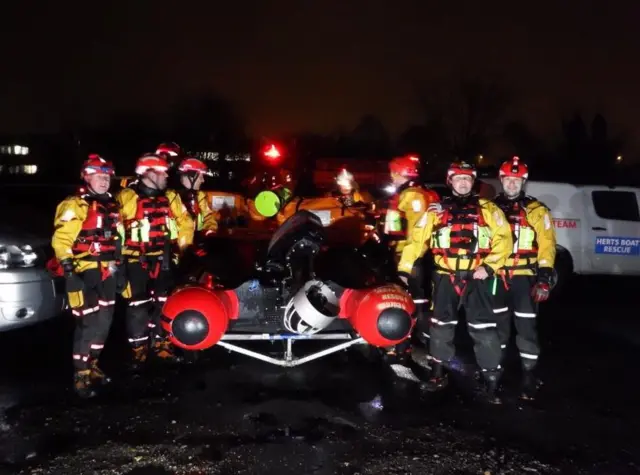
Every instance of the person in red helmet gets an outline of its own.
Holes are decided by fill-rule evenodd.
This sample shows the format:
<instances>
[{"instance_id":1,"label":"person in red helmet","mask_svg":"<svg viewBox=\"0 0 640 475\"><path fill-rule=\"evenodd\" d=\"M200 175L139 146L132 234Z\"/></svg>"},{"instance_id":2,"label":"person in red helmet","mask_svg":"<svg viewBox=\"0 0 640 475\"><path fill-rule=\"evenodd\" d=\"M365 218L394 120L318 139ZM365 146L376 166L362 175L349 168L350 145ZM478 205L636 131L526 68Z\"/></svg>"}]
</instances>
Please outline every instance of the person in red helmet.
<instances>
[{"instance_id":1,"label":"person in red helmet","mask_svg":"<svg viewBox=\"0 0 640 475\"><path fill-rule=\"evenodd\" d=\"M423 214L412 231L411 241L405 246L397 269L403 280L407 280L417 259L421 257L428 249L432 250L436 271L433 277L433 314L430 332L431 375L426 390L435 391L443 389L447 383L446 369L450 369L455 357L454 337L460 306L464 306L469 333L474 343L475 355L483 376L483 395L488 402L500 403L497 392L501 371L501 352L493 303L494 289L497 285L497 274L505 263L513 245L510 226L503 213L495 203L477 196L472 190L477 175L474 165L463 162L451 164L447 173L447 183L452 191L452 196L443 198L439 207L428 210Z\"/></svg>"},{"instance_id":2,"label":"person in red helmet","mask_svg":"<svg viewBox=\"0 0 640 475\"><path fill-rule=\"evenodd\" d=\"M215 234L218 228L216 213L212 210L205 193L200 189L204 181L205 176L211 176L211 173L205 163L195 158L188 157L181 161L177 168L181 186L179 193L183 203L185 204L195 224L195 234L194 238L196 242L200 243L204 237Z\"/></svg>"},{"instance_id":3,"label":"person in red helmet","mask_svg":"<svg viewBox=\"0 0 640 475\"><path fill-rule=\"evenodd\" d=\"M372 206L374 201L372 196L368 193L360 189L359 185L355 179L354 175L345 168L342 168L335 178L336 188L330 195L335 197L346 207L350 207L355 205L364 206Z\"/></svg>"},{"instance_id":4,"label":"person in red helmet","mask_svg":"<svg viewBox=\"0 0 640 475\"><path fill-rule=\"evenodd\" d=\"M169 142L167 143L162 143L156 148L155 154L165 159L170 162L174 162L182 156L182 149L177 143L173 142Z\"/></svg>"},{"instance_id":5,"label":"person in red helmet","mask_svg":"<svg viewBox=\"0 0 640 475\"><path fill-rule=\"evenodd\" d=\"M110 381L98 366L100 356L111 327L117 288L123 277L120 268L123 229L118 204L108 191L114 171L112 164L94 153L83 164L81 176L86 185L58 205L55 216L52 243L56 258L63 269L69 306L76 319L73 348L73 361L75 369L74 387L77 394L82 397L94 396L96 387Z\"/></svg>"},{"instance_id":6,"label":"person in red helmet","mask_svg":"<svg viewBox=\"0 0 640 475\"><path fill-rule=\"evenodd\" d=\"M510 337L512 320L516 330L516 343L522 364L521 399L534 399L537 388L537 380L534 374L540 352L536 324L539 303L547 300L553 285L556 250L556 237L551 214L549 208L535 198L525 194L524 187L529 175L528 167L516 156L502 164L499 171L499 176L503 189L494 200L507 217L511 227L514 244L512 251L504 267L499 271L502 281L496 300L494 313L500 317L498 329L502 347L505 354Z\"/></svg>"},{"instance_id":7,"label":"person in red helmet","mask_svg":"<svg viewBox=\"0 0 640 475\"><path fill-rule=\"evenodd\" d=\"M165 159L155 154L147 154L137 160L135 171L138 179L117 194L125 229L125 247L123 252L127 268L128 283L122 295L128 302L126 313L126 322L128 337L134 353L134 369L146 362L149 350L157 357L166 361L179 361L167 336L160 324L161 308L174 284L173 271L181 254L193 241L194 226L190 215L177 192L166 189L169 165Z\"/></svg>"},{"instance_id":8,"label":"person in red helmet","mask_svg":"<svg viewBox=\"0 0 640 475\"><path fill-rule=\"evenodd\" d=\"M393 158L389 164L393 193L384 217L384 234L391 240L390 244L394 253L396 265L399 260L404 248L408 242L408 234L414 227L419 218L431 207L439 202L439 196L435 191L427 188L420 181L420 161L418 156L411 155ZM428 301L427 283L425 281L425 266L422 259L417 259L411 271L407 284L417 309L417 331L422 342L428 347L428 326L425 321ZM406 365L410 355L411 346L409 340L387 351L392 370L400 377L416 381L417 377Z\"/></svg>"}]
</instances>

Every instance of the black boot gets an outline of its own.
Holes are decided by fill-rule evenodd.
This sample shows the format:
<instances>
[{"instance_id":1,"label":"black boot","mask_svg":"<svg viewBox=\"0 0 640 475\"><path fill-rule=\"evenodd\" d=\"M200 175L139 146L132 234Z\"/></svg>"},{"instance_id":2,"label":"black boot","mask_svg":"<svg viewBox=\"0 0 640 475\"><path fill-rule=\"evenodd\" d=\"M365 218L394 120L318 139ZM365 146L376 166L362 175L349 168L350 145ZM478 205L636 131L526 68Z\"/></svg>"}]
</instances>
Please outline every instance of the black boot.
<instances>
[{"instance_id":1,"label":"black boot","mask_svg":"<svg viewBox=\"0 0 640 475\"><path fill-rule=\"evenodd\" d=\"M532 370L523 369L522 376L521 387L521 391L520 398L524 400L528 400L530 401L534 400L536 396L541 383L535 376Z\"/></svg>"},{"instance_id":2,"label":"black boot","mask_svg":"<svg viewBox=\"0 0 640 475\"><path fill-rule=\"evenodd\" d=\"M135 372L142 370L147 360L149 349L148 343L149 342L145 341L141 343L132 345L132 353L133 351L131 366L131 370Z\"/></svg>"},{"instance_id":3,"label":"black boot","mask_svg":"<svg viewBox=\"0 0 640 475\"><path fill-rule=\"evenodd\" d=\"M424 388L427 391L432 392L436 392L440 391L444 389L448 386L448 376L442 363L432 359L431 362L431 374L429 380L425 383Z\"/></svg>"},{"instance_id":4,"label":"black boot","mask_svg":"<svg viewBox=\"0 0 640 475\"><path fill-rule=\"evenodd\" d=\"M93 358L90 363L90 367L91 375L90 373L91 380L93 385L98 385L103 386L109 384L111 380L102 370L98 365L98 358Z\"/></svg>"},{"instance_id":5,"label":"black boot","mask_svg":"<svg viewBox=\"0 0 640 475\"><path fill-rule=\"evenodd\" d=\"M152 351L154 356L158 359L164 362L169 363L181 363L183 359L175 353L175 349L172 343L167 339L156 339L152 346Z\"/></svg>"},{"instance_id":6,"label":"black boot","mask_svg":"<svg viewBox=\"0 0 640 475\"><path fill-rule=\"evenodd\" d=\"M91 378L91 369L77 369L74 376L74 390L77 395L81 398L85 399L90 398L96 396L96 392L95 392Z\"/></svg>"},{"instance_id":7,"label":"black boot","mask_svg":"<svg viewBox=\"0 0 640 475\"><path fill-rule=\"evenodd\" d=\"M489 370L487 371L483 370L482 373L481 399L490 404L501 404L502 402L499 393L499 386L501 374L500 370Z\"/></svg>"}]
</instances>

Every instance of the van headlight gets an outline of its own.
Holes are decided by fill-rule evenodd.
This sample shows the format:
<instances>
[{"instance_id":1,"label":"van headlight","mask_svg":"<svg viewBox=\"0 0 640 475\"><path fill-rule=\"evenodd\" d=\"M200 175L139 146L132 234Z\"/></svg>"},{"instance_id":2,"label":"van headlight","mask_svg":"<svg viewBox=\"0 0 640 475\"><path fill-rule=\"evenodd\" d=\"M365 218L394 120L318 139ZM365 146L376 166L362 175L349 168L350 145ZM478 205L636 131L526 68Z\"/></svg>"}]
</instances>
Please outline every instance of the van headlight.
<instances>
[{"instance_id":1,"label":"van headlight","mask_svg":"<svg viewBox=\"0 0 640 475\"><path fill-rule=\"evenodd\" d=\"M34 267L38 260L38 256L30 245L23 245L19 246L15 245L6 245L0 244L0 270L14 268L27 268Z\"/></svg>"}]
</instances>

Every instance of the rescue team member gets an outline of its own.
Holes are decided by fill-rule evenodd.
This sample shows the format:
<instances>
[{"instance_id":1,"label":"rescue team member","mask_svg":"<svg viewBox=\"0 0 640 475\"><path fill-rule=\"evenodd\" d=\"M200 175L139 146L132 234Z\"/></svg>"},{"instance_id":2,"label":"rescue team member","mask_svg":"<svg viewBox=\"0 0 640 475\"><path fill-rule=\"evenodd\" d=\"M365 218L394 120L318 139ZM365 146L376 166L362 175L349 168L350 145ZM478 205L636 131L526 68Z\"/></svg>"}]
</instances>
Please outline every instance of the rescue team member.
<instances>
[{"instance_id":1,"label":"rescue team member","mask_svg":"<svg viewBox=\"0 0 640 475\"><path fill-rule=\"evenodd\" d=\"M427 188L418 181L420 173L420 162L417 156L404 156L392 159L389 165L390 176L395 190L385 214L384 233L392 239L391 245L397 264L407 243L408 233L413 229L420 218L430 206L439 202L439 197L436 192ZM409 271L408 287L416 305L418 322L417 327L422 342L427 346L428 340L428 326L425 320L426 306L428 302L425 287L425 274L424 263L422 259L416 259L412 263L413 267ZM387 354L392 357L399 357L401 361L407 358L411 348L409 341L403 343ZM396 366L393 371L403 370Z\"/></svg>"},{"instance_id":2,"label":"rescue team member","mask_svg":"<svg viewBox=\"0 0 640 475\"><path fill-rule=\"evenodd\" d=\"M176 165L183 153L181 147L177 143L173 142L168 142L159 144L156 149L155 155L165 159L169 165L169 169L173 169ZM125 177L120 181L120 185L123 189L128 186L128 184L134 181L134 177Z\"/></svg>"},{"instance_id":3,"label":"rescue team member","mask_svg":"<svg viewBox=\"0 0 640 475\"><path fill-rule=\"evenodd\" d=\"M539 303L548 299L552 285L556 252L556 237L550 210L536 198L525 195L523 189L528 177L528 167L516 156L502 165L498 173L504 191L496 196L495 202L503 211L511 227L514 245L505 266L499 272L503 282L498 291L494 312L501 317L498 322L498 331L504 353L510 338L512 315L516 331L516 344L520 355L523 373L521 398L534 399L537 382L533 372L540 353L536 324Z\"/></svg>"},{"instance_id":4,"label":"rescue team member","mask_svg":"<svg viewBox=\"0 0 640 475\"><path fill-rule=\"evenodd\" d=\"M165 159L169 165L169 168L173 168L179 161L183 154L181 147L177 143L173 142L159 144L155 152L155 155Z\"/></svg>"},{"instance_id":5,"label":"rescue team member","mask_svg":"<svg viewBox=\"0 0 640 475\"><path fill-rule=\"evenodd\" d=\"M126 261L128 283L122 295L128 302L126 313L126 323L129 340L134 354L134 368L138 368L146 361L149 349L160 359L178 361L168 338L160 324L161 308L173 286L172 273L181 251L193 242L194 225L188 211L175 191L166 189L169 165L165 159L153 154L147 154L137 161L135 170L138 180L119 192L117 196L125 229L124 257Z\"/></svg>"},{"instance_id":6,"label":"rescue team member","mask_svg":"<svg viewBox=\"0 0 640 475\"><path fill-rule=\"evenodd\" d=\"M52 245L57 259L64 272L69 305L76 320L73 348L73 359L75 370L74 387L77 394L82 397L92 397L96 386L110 381L97 365L112 323L118 280L122 281L124 277L118 269L121 257L122 234L122 224L117 202L108 192L114 169L111 163L96 155L90 155L83 165L81 177L87 185L59 204L55 215Z\"/></svg>"},{"instance_id":7,"label":"rescue team member","mask_svg":"<svg viewBox=\"0 0 640 475\"><path fill-rule=\"evenodd\" d=\"M181 187L179 191L180 197L195 224L195 233L194 240L199 243L204 237L214 234L218 228L218 224L216 218L216 214L211 208L206 196L205 192L200 190L206 176L212 175L204 162L194 158L184 158L178 166L178 171Z\"/></svg>"},{"instance_id":8,"label":"rescue team member","mask_svg":"<svg viewBox=\"0 0 640 475\"><path fill-rule=\"evenodd\" d=\"M342 169L335 178L337 189L330 195L337 197L345 207L350 207L355 205L358 203L372 206L374 201L372 196L368 193L360 190L360 188L353 175L346 169Z\"/></svg>"},{"instance_id":9,"label":"rescue team member","mask_svg":"<svg viewBox=\"0 0 640 475\"><path fill-rule=\"evenodd\" d=\"M402 279L406 281L415 263L428 249L432 249L436 271L433 278L433 315L431 322L430 354L432 358L431 374L426 390L437 391L447 385L447 376L444 371L456 355L453 343L459 306L464 306L470 335L473 340L476 358L483 375L485 395L490 402L499 402L497 391L501 368L501 352L493 309L493 289L497 284L496 274L504 264L511 251L513 245L510 226L503 213L497 205L472 193L476 172L473 165L462 162L452 164L447 171L447 184L452 188L452 196L444 198L441 203L442 211L433 209L424 213L412 232L411 240L404 248L398 267Z\"/></svg>"}]
</instances>

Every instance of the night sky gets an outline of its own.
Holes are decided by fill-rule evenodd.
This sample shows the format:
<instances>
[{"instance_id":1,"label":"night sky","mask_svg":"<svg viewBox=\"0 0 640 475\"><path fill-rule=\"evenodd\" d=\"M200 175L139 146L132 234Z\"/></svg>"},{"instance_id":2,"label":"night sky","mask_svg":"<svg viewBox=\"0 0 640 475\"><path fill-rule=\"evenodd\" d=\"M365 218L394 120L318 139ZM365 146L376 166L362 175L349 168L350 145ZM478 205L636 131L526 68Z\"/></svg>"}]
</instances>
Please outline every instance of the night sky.
<instances>
[{"instance_id":1,"label":"night sky","mask_svg":"<svg viewBox=\"0 0 640 475\"><path fill-rule=\"evenodd\" d=\"M210 86L234 102L248 118L252 134L267 134L305 130L331 132L341 125L351 128L364 113L376 113L393 132L398 132L417 115L413 102L416 85L427 84L434 79L471 72L481 76L500 77L523 97L511 116L524 119L540 132L557 128L560 114L579 106L587 113L602 110L615 130L618 123L633 133L640 132L640 33L640 0L589 1L579 0L520 2L516 1L310 0L217 1L203 2L176 1L82 2L61 1L42 6L27 0L3 4L0 50L0 132L55 129L64 119L100 120L117 108L160 110L178 98Z\"/></svg>"}]
</instances>

